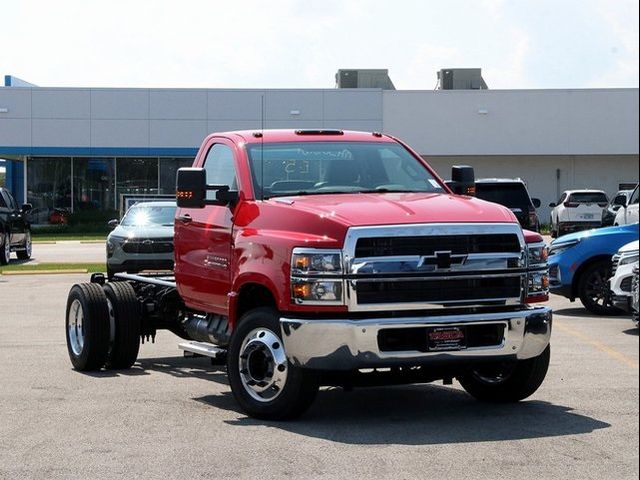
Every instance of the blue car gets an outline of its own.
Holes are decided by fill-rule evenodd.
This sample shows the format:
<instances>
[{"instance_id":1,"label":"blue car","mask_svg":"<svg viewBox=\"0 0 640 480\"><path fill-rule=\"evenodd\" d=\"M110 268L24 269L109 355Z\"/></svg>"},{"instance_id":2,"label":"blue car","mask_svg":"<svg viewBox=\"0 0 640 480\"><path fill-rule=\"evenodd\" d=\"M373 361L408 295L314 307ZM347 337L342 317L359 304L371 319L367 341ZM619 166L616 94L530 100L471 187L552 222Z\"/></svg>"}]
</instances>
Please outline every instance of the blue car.
<instances>
[{"instance_id":1,"label":"blue car","mask_svg":"<svg viewBox=\"0 0 640 480\"><path fill-rule=\"evenodd\" d=\"M608 280L611 275L611 258L618 250L622 246L639 238L639 223L626 225L583 231L562 236L552 242L550 246L549 259L549 276L551 292L567 297L572 301L579 297L586 310L601 315L620 313L611 303Z\"/></svg>"}]
</instances>

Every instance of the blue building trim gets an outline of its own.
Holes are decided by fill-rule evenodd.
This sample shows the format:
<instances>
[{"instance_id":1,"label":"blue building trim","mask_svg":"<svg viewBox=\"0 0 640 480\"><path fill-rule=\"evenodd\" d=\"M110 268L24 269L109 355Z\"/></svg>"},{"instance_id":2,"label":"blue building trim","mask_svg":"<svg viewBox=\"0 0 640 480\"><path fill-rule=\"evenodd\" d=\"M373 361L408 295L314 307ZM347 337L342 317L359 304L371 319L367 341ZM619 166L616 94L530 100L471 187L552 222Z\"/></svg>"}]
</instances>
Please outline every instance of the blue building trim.
<instances>
[{"instance_id":1,"label":"blue building trim","mask_svg":"<svg viewBox=\"0 0 640 480\"><path fill-rule=\"evenodd\" d=\"M120 157L193 157L197 154L198 148L170 147L157 147L153 148L135 147L37 147L15 146L0 146L0 154L11 155L52 156L97 156Z\"/></svg>"},{"instance_id":2,"label":"blue building trim","mask_svg":"<svg viewBox=\"0 0 640 480\"><path fill-rule=\"evenodd\" d=\"M5 183L6 187L12 194L17 201L23 203L25 202L24 181L24 163L20 161L7 160L5 164Z\"/></svg>"},{"instance_id":3,"label":"blue building trim","mask_svg":"<svg viewBox=\"0 0 640 480\"><path fill-rule=\"evenodd\" d=\"M11 75L5 75L4 78L4 86L6 87L10 87L11 85Z\"/></svg>"}]
</instances>

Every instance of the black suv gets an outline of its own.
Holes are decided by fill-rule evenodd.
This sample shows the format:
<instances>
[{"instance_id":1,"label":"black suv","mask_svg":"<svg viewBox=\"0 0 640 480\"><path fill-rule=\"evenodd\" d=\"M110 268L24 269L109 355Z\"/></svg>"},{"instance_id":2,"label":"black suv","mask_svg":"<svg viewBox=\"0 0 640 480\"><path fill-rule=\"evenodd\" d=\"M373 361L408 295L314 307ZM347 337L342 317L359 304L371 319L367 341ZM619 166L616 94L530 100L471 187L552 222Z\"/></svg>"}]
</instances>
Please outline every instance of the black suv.
<instances>
[{"instance_id":1,"label":"black suv","mask_svg":"<svg viewBox=\"0 0 640 480\"><path fill-rule=\"evenodd\" d=\"M30 225L25 215L33 208L30 204L24 204L20 208L11 194L6 188L0 188L0 265L5 265L9 263L10 257L10 252L15 251L19 259L25 260L31 258L32 248Z\"/></svg>"},{"instance_id":2,"label":"black suv","mask_svg":"<svg viewBox=\"0 0 640 480\"><path fill-rule=\"evenodd\" d=\"M476 197L491 202L497 203L507 207L512 211L517 218L522 228L537 232L540 230L540 224L536 212L536 208L540 207L541 203L539 199L530 197L525 184L521 179L484 178L486 179L476 179Z\"/></svg>"}]
</instances>

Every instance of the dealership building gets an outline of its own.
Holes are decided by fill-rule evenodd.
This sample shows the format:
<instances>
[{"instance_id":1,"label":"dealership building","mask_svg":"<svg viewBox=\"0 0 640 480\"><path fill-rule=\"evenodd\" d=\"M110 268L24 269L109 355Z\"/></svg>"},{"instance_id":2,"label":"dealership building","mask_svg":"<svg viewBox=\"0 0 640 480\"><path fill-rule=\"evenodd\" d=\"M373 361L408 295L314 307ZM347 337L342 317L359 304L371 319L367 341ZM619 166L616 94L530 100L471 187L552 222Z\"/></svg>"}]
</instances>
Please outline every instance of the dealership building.
<instances>
[{"instance_id":1,"label":"dealership building","mask_svg":"<svg viewBox=\"0 0 640 480\"><path fill-rule=\"evenodd\" d=\"M19 201L28 202L43 213L59 207L72 211L117 209L123 194L151 195L174 194L176 169L190 165L202 140L208 133L240 129L327 128L386 132L405 141L432 164L441 176L448 179L452 164L474 165L477 177L520 177L527 183L531 196L543 200L539 214L543 223L548 222L550 202L556 201L563 189L598 188L610 194L638 181L639 123L639 89L605 89L491 90L482 82L440 82L439 90L395 90L383 71L338 71L336 89L191 89L59 88L37 87L8 75L0 92L0 167L4 162L7 186Z\"/></svg>"}]
</instances>

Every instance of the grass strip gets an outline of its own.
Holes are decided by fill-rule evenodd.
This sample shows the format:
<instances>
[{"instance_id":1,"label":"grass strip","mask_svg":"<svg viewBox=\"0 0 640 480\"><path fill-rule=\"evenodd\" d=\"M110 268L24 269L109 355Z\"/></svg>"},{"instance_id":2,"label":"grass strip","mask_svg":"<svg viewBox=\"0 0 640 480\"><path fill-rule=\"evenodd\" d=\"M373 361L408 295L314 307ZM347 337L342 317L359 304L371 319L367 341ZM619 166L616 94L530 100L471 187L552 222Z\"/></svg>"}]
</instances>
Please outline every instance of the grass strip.
<instances>
[{"instance_id":1,"label":"grass strip","mask_svg":"<svg viewBox=\"0 0 640 480\"><path fill-rule=\"evenodd\" d=\"M55 263L50 262L37 264L25 263L21 264L15 263L0 267L0 274L8 272L45 272L49 273L53 271L82 270L90 273L106 271L106 265L103 263Z\"/></svg>"},{"instance_id":2,"label":"grass strip","mask_svg":"<svg viewBox=\"0 0 640 480\"><path fill-rule=\"evenodd\" d=\"M32 237L32 241L35 243L45 242L68 241L106 241L106 234L47 234L39 235L33 232Z\"/></svg>"}]
</instances>

